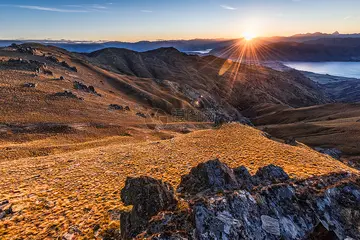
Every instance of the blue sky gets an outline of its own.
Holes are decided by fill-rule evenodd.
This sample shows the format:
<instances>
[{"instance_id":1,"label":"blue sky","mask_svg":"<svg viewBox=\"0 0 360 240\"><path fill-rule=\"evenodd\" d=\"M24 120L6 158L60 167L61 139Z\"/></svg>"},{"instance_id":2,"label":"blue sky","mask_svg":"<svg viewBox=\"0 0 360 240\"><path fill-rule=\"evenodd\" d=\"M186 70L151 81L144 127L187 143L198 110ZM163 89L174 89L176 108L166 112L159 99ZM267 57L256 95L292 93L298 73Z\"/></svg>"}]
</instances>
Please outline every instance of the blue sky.
<instances>
[{"instance_id":1,"label":"blue sky","mask_svg":"<svg viewBox=\"0 0 360 240\"><path fill-rule=\"evenodd\" d=\"M360 32L360 0L180 0L93 0L89 1L81 0L64 0L60 1L50 0L0 0L0 39L49 39L92 40L116 40L127 41L169 39L216 38L232 38L241 37L244 32L250 32L258 36L289 35L316 31L329 32L339 31L343 33Z\"/></svg>"}]
</instances>

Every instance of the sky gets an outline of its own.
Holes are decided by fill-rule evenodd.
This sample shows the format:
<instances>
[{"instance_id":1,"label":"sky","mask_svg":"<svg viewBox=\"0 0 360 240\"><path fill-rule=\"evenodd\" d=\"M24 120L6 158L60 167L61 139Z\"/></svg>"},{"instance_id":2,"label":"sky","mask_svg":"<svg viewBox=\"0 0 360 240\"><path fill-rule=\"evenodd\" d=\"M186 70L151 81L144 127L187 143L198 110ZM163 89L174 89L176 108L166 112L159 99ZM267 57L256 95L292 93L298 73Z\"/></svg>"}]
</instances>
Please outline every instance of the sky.
<instances>
[{"instance_id":1,"label":"sky","mask_svg":"<svg viewBox=\"0 0 360 240\"><path fill-rule=\"evenodd\" d=\"M288 36L299 33L316 32L322 32L331 33L337 31L344 33L360 33L360 0L87 0L0 0L0 39L49 39L58 40L62 39L71 40L95 41L100 40L135 41L143 40L211 38L241 38L245 32L258 36Z\"/></svg>"}]
</instances>

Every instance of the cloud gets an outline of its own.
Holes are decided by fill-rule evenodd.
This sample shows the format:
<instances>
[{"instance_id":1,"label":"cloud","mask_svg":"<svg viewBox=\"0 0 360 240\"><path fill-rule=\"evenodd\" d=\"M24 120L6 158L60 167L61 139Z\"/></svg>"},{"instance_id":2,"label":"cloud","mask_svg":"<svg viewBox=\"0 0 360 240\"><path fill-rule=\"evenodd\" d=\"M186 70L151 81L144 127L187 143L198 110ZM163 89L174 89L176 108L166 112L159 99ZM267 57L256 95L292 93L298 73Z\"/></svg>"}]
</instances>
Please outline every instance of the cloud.
<instances>
[{"instance_id":1,"label":"cloud","mask_svg":"<svg viewBox=\"0 0 360 240\"><path fill-rule=\"evenodd\" d=\"M88 10L82 9L68 9L60 8L44 7L40 6L26 5L17 5L19 6L14 6L20 8L33 10L46 11L54 12L71 13L82 13L89 12Z\"/></svg>"},{"instance_id":2,"label":"cloud","mask_svg":"<svg viewBox=\"0 0 360 240\"><path fill-rule=\"evenodd\" d=\"M141 10L141 12L146 13L152 13L154 11L150 10Z\"/></svg>"},{"instance_id":3,"label":"cloud","mask_svg":"<svg viewBox=\"0 0 360 240\"><path fill-rule=\"evenodd\" d=\"M224 8L222 9L231 10L235 10L237 9L233 7L228 5L220 5L220 7Z\"/></svg>"},{"instance_id":4,"label":"cloud","mask_svg":"<svg viewBox=\"0 0 360 240\"><path fill-rule=\"evenodd\" d=\"M348 20L352 18L352 16L348 16L344 17L344 20Z\"/></svg>"},{"instance_id":5,"label":"cloud","mask_svg":"<svg viewBox=\"0 0 360 240\"><path fill-rule=\"evenodd\" d=\"M112 3L107 3L102 5L100 4L90 4L70 5L64 5L57 7L40 6L36 5L16 5L4 4L0 4L0 6L5 7L9 7L26 9L40 11L56 12L63 13L78 13L99 12L105 12Z\"/></svg>"}]
</instances>

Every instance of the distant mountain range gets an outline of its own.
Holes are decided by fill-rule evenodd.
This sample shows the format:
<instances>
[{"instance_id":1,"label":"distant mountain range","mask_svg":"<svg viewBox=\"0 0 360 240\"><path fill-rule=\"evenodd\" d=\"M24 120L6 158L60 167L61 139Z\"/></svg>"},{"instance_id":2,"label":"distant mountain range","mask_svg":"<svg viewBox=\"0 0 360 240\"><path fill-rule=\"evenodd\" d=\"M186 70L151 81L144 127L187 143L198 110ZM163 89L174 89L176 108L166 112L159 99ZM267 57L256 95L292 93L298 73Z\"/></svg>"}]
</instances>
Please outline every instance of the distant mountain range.
<instances>
[{"instance_id":1,"label":"distant mountain range","mask_svg":"<svg viewBox=\"0 0 360 240\"><path fill-rule=\"evenodd\" d=\"M360 61L360 34L341 34L337 31L332 34L316 33L299 34L288 37L273 37L258 38L252 41L261 55L258 60L301 61ZM164 48L173 47L180 51L188 54L201 55L211 55L228 58L232 58L232 55L239 55L233 49L235 45L238 51L241 51L243 39L195 39L191 40L167 40L155 41L123 42L114 41L110 42L92 42L70 41L62 40L58 41L50 40L0 40L0 46L8 46L14 43L19 44L33 42L59 47L67 50L71 52L84 53L89 53L108 48L121 48L139 52L145 52L160 48Z\"/></svg>"},{"instance_id":2,"label":"distant mountain range","mask_svg":"<svg viewBox=\"0 0 360 240\"><path fill-rule=\"evenodd\" d=\"M170 40L152 41L126 42L113 41L109 42L92 42L70 41L62 40L58 41L46 40L0 40L0 47L8 46L14 43L18 44L35 42L46 45L50 45L62 48L72 52L77 52L88 53L96 51L107 48L123 48L135 51L143 52L160 48L169 47L173 47L183 52L193 52L202 51L215 48L228 46L232 44L236 40L222 39L194 39L192 40Z\"/></svg>"},{"instance_id":3,"label":"distant mountain range","mask_svg":"<svg viewBox=\"0 0 360 240\"><path fill-rule=\"evenodd\" d=\"M81 52L88 53L106 48L124 48L135 51L140 51L140 52L152 50L164 47L173 47L183 52L188 52L201 53L207 50L228 47L242 39L193 39L191 40L168 40L150 41L128 42L115 41L103 42L79 41L57 40L0 40L0 47L11 45L13 43L19 44L33 42L60 47L72 52ZM258 38L263 41L270 42L302 42L313 41L321 39L340 39L347 38L358 39L360 43L360 34L340 34L338 31L331 34L317 32L315 33L299 34L288 37L272 37ZM351 41L357 42L357 40L353 40Z\"/></svg>"}]
</instances>

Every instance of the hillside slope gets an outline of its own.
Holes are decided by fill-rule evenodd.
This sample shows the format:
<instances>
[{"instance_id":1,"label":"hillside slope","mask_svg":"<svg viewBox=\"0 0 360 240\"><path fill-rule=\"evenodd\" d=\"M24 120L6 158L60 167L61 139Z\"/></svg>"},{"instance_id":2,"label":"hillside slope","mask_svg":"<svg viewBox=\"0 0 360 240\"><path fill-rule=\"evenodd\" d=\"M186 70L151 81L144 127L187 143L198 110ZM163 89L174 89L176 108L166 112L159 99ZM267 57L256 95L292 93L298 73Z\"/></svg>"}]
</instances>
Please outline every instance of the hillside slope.
<instances>
[{"instance_id":1,"label":"hillside slope","mask_svg":"<svg viewBox=\"0 0 360 240\"><path fill-rule=\"evenodd\" d=\"M264 130L275 137L285 140L294 137L299 141L315 148L331 149L334 148L341 151L341 159L346 162L358 168L360 167L360 108L360 104L348 104L339 103L335 104L331 104L308 107L296 109L277 105L267 105L257 106L242 113L250 119L256 126Z\"/></svg>"},{"instance_id":2,"label":"hillside slope","mask_svg":"<svg viewBox=\"0 0 360 240\"><path fill-rule=\"evenodd\" d=\"M294 71L284 73L255 65L256 66L245 65L219 58L208 56L209 57L190 56L180 52L173 48L164 48L142 53L122 49L105 49L89 54L87 60L105 69L122 74L157 80L171 86L176 85L184 95L188 97L190 102L197 100L191 93L198 92L197 96L202 95L204 103L215 101L229 104L237 109L244 109L255 104L272 102L273 103L279 103L296 107L313 105L329 102L317 85L302 75ZM212 95L214 99L210 99Z\"/></svg>"},{"instance_id":3,"label":"hillside slope","mask_svg":"<svg viewBox=\"0 0 360 240\"><path fill-rule=\"evenodd\" d=\"M302 179L334 172L357 172L340 162L312 150L304 145L299 145L295 147L279 143L268 139L259 131L252 128L238 124L231 124L218 129L203 130L179 136L169 140L133 142L132 137L121 137L108 142L105 146L84 146L81 150L47 156L4 161L0 162L0 180L1 186L0 199L7 199L13 204L14 214L10 217L0 222L0 235L6 239L24 237L28 239L50 239L63 236L67 232L76 230L76 236L80 239L92 239L108 228L114 228L119 226L118 215L119 211L124 208L120 200L120 190L124 185L127 176L136 176L147 175L167 181L176 186L180 183L181 175L189 173L192 167L209 159L219 158L233 168L242 165L247 167L253 175L259 167L273 164L283 167L291 177ZM97 230L93 230L95 225L98 225Z\"/></svg>"}]
</instances>

